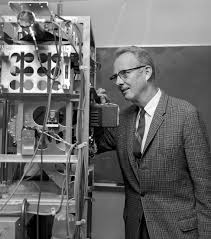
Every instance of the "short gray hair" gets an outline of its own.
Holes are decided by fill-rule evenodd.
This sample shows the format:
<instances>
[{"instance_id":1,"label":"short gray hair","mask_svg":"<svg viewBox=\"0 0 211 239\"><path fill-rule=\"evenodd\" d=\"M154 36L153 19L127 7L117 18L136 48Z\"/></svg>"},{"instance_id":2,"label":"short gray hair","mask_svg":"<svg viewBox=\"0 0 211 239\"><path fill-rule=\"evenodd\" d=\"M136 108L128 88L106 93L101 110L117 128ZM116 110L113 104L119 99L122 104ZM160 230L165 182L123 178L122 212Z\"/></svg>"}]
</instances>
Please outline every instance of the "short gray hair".
<instances>
[{"instance_id":1,"label":"short gray hair","mask_svg":"<svg viewBox=\"0 0 211 239\"><path fill-rule=\"evenodd\" d=\"M115 59L119 57L121 55L125 53L132 53L137 59L140 63L146 65L150 65L152 69L152 72L151 79L155 79L155 66L153 60L151 56L147 50L140 47L134 46L129 46L127 47L122 47L118 48L115 52Z\"/></svg>"}]
</instances>

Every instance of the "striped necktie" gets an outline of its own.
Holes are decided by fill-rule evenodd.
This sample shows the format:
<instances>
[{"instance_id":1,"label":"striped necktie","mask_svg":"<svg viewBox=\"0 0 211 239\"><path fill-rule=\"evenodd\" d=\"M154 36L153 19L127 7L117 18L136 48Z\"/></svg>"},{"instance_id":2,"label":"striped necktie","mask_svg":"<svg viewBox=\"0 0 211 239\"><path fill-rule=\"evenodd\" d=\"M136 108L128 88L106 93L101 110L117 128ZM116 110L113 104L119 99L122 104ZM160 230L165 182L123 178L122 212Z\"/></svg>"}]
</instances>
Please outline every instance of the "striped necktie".
<instances>
[{"instance_id":1,"label":"striped necktie","mask_svg":"<svg viewBox=\"0 0 211 239\"><path fill-rule=\"evenodd\" d=\"M135 137L133 147L133 153L135 157L136 158L140 159L142 154L141 151L142 140L143 138L145 127L145 111L143 108L140 113L140 115L138 127L135 133Z\"/></svg>"}]
</instances>

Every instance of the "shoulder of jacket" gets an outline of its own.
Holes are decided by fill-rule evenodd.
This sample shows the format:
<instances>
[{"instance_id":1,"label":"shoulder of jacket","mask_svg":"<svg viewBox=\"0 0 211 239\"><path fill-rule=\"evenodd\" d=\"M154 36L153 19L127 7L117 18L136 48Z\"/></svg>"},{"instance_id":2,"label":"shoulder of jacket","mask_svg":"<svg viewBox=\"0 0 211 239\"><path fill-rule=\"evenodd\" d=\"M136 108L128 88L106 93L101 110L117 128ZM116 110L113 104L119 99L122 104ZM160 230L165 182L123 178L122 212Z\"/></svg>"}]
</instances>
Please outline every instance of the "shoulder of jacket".
<instances>
[{"instance_id":1,"label":"shoulder of jacket","mask_svg":"<svg viewBox=\"0 0 211 239\"><path fill-rule=\"evenodd\" d=\"M196 107L192 104L186 100L180 98L172 97L174 96L169 96L168 101L168 105L173 108L176 109L176 108L183 111L193 112L197 111Z\"/></svg>"}]
</instances>

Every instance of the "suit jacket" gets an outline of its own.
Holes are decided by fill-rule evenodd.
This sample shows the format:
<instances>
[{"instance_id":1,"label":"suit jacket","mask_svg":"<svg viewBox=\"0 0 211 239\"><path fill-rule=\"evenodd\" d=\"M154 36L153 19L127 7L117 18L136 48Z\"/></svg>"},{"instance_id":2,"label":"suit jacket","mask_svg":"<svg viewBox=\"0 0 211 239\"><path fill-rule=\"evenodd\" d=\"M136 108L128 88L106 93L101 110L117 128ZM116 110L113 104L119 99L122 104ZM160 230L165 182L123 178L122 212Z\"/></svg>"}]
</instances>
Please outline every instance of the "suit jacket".
<instances>
[{"instance_id":1,"label":"suit jacket","mask_svg":"<svg viewBox=\"0 0 211 239\"><path fill-rule=\"evenodd\" d=\"M96 138L99 150L104 151L116 148L125 185L125 203L124 214L126 239L139 239L138 234L141 218L144 213L149 234L151 239L211 239L211 211L210 182L209 178L210 174L210 163L211 161L209 143L204 124L201 119L195 107L186 101L168 96L163 91L154 115L148 134L141 159L139 169L133 154L133 143L135 132L135 124L137 112L137 107L133 106L130 107L120 114L120 125L115 129L104 129L104 133Z\"/></svg>"}]
</instances>

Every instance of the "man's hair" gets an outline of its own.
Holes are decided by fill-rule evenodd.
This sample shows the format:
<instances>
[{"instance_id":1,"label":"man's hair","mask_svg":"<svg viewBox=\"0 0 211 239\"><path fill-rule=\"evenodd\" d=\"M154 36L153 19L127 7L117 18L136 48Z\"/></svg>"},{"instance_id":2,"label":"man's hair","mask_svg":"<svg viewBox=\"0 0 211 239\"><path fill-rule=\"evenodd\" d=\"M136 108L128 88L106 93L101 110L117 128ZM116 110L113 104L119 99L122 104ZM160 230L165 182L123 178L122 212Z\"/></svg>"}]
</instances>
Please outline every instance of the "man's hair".
<instances>
[{"instance_id":1,"label":"man's hair","mask_svg":"<svg viewBox=\"0 0 211 239\"><path fill-rule=\"evenodd\" d=\"M134 46L130 46L126 47L122 47L118 48L115 52L115 59L119 57L121 55L125 53L132 53L137 59L140 63L141 64L146 65L150 65L152 69L152 74L150 78L151 80L155 79L155 66L152 58L147 50L140 47Z\"/></svg>"}]
</instances>

